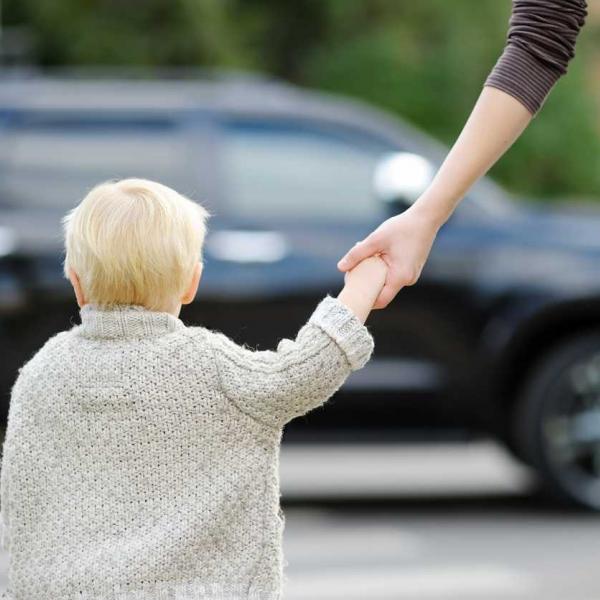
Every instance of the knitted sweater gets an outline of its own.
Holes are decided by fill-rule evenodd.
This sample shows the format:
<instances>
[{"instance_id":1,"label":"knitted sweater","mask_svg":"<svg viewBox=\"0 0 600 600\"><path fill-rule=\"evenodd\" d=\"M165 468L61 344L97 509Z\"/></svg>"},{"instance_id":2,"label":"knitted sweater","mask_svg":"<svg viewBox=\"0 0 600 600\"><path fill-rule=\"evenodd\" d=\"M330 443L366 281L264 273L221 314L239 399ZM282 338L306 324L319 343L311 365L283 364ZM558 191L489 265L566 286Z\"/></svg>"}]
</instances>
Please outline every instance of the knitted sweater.
<instances>
[{"instance_id":1,"label":"knitted sweater","mask_svg":"<svg viewBox=\"0 0 600 600\"><path fill-rule=\"evenodd\" d=\"M322 404L339 388L351 371L364 365L371 355L374 341L365 326L338 300L329 296L322 300L295 340L283 339L275 350L255 351L235 344L224 335L201 327L189 327L170 313L150 311L140 306L118 306L107 310L88 304L80 310L81 324L54 335L20 370L12 391L0 476L2 544L9 553L8 588L4 596L16 600L273 600L281 597L283 578L282 537L284 522L280 506L278 463L281 434L286 422Z\"/></svg>"}]
</instances>

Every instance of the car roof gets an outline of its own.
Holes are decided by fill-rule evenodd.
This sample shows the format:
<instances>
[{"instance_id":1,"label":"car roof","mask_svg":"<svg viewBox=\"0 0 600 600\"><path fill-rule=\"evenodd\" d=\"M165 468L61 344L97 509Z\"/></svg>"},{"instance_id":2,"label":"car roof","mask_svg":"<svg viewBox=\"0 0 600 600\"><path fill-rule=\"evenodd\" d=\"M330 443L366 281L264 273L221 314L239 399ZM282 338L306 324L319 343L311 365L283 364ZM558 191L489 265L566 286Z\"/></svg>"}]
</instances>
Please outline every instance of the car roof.
<instances>
[{"instance_id":1,"label":"car roof","mask_svg":"<svg viewBox=\"0 0 600 600\"><path fill-rule=\"evenodd\" d=\"M0 77L0 111L80 111L91 112L118 111L166 114L194 110L240 115L324 120L342 125L346 124L377 134L390 141L402 144L409 137L412 147L417 147L433 159L445 155L445 148L436 141L403 121L358 101L305 89L267 77L234 73L192 78L135 78L119 76L105 77L36 74L7 77Z\"/></svg>"},{"instance_id":2,"label":"car roof","mask_svg":"<svg viewBox=\"0 0 600 600\"><path fill-rule=\"evenodd\" d=\"M81 72L65 69L53 71L10 71L0 74L0 114L13 111L74 112L122 112L162 116L187 111L200 111L244 117L257 117L320 121L361 130L400 147L410 147L411 151L422 154L439 167L449 150L444 145L398 117L361 101L337 95L299 87L267 76L229 71L211 71L183 70L155 71L151 77L144 73L96 69L87 69ZM473 188L502 200L506 200L506 192L490 180L484 177Z\"/></svg>"},{"instance_id":3,"label":"car roof","mask_svg":"<svg viewBox=\"0 0 600 600\"><path fill-rule=\"evenodd\" d=\"M62 75L34 75L30 76L8 77L0 79L0 106L5 108L17 105L21 108L34 109L83 109L95 110L118 109L132 109L181 110L199 108L209 109L214 108L222 101L235 102L237 92L248 93L251 101L255 89L267 89L252 78L248 78L247 82L240 78L227 80L155 78L151 79L137 78L127 78L122 76L106 77L78 77Z\"/></svg>"}]
</instances>

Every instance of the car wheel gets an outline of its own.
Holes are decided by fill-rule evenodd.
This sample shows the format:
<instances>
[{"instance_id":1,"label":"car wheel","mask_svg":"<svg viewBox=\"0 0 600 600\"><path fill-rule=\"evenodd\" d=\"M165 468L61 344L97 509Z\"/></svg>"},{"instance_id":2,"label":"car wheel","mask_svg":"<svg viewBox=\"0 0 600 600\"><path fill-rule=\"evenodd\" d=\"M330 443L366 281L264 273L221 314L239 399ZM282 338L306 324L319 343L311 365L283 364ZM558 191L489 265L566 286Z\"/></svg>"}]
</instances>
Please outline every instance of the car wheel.
<instances>
[{"instance_id":1,"label":"car wheel","mask_svg":"<svg viewBox=\"0 0 600 600\"><path fill-rule=\"evenodd\" d=\"M538 471L543 488L554 498L588 508L600 511L600 332L594 332L573 338L552 350L537 362L521 389L515 412L514 432L518 449L524 459Z\"/></svg>"}]
</instances>

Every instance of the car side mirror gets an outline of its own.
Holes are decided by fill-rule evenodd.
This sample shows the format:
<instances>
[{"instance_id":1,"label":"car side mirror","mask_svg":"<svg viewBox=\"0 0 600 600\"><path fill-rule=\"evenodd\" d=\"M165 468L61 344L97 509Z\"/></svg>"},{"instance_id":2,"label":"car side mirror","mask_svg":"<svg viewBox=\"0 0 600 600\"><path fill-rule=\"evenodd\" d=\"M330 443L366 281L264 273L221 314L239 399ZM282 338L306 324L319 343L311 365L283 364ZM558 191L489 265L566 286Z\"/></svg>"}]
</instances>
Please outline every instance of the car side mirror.
<instances>
[{"instance_id":1,"label":"car side mirror","mask_svg":"<svg viewBox=\"0 0 600 600\"><path fill-rule=\"evenodd\" d=\"M374 193L377 199L388 206L392 212L397 213L402 212L412 205L426 189L433 179L435 172L433 164L425 158L417 154L401 152L384 155L375 168L373 178L373 185Z\"/></svg>"}]
</instances>

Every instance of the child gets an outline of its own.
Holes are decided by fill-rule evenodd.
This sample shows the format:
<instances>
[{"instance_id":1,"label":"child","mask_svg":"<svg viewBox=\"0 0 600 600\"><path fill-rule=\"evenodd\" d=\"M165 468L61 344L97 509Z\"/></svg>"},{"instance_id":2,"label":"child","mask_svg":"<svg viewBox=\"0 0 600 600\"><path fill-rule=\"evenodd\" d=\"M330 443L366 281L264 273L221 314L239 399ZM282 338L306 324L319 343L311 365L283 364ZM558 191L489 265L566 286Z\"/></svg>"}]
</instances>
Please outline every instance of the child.
<instances>
[{"instance_id":1,"label":"child","mask_svg":"<svg viewBox=\"0 0 600 600\"><path fill-rule=\"evenodd\" d=\"M201 253L207 214L202 207L165 186L140 178L99 184L64 219L66 244L65 273L74 287L82 323L53 336L20 370L12 391L1 469L2 546L9 552L8 597L14 600L274 600L281 597L283 516L279 504L278 457L283 425L323 403L338 389L352 370L362 367L372 354L373 339L363 324L384 283L387 267L379 256L364 261L346 275L345 286L337 298L325 296L295 339L282 340L275 351L254 351L237 345L224 335L201 327L187 327L178 317L182 305L193 301L202 272Z\"/></svg>"}]
</instances>

